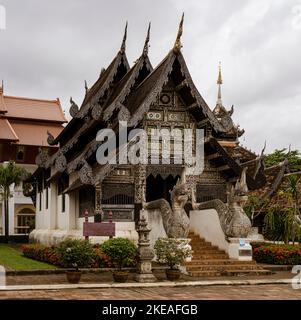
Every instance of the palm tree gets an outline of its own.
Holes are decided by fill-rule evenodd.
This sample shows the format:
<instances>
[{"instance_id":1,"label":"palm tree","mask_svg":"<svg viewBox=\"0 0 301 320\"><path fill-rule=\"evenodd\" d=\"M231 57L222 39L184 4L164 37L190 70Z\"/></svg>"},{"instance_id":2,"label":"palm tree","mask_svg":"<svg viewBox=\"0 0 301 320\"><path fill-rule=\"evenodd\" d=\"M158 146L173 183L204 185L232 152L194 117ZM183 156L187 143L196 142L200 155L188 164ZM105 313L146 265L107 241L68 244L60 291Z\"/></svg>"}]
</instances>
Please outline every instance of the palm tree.
<instances>
[{"instance_id":1,"label":"palm tree","mask_svg":"<svg viewBox=\"0 0 301 320\"><path fill-rule=\"evenodd\" d=\"M298 206L300 190L299 191L301 181L300 177L299 177L296 175L289 175L288 178L288 186L287 191L291 197L292 199L294 210L295 215L298 215L299 213L299 208Z\"/></svg>"},{"instance_id":2,"label":"palm tree","mask_svg":"<svg viewBox=\"0 0 301 320\"><path fill-rule=\"evenodd\" d=\"M22 168L21 167L17 167L14 162L10 161L11 162L0 165L0 190L1 194L4 204L5 226L5 241L8 242L9 234L9 199L12 195L11 196L10 186L14 184L16 186L20 184L26 175L26 171Z\"/></svg>"}]
</instances>

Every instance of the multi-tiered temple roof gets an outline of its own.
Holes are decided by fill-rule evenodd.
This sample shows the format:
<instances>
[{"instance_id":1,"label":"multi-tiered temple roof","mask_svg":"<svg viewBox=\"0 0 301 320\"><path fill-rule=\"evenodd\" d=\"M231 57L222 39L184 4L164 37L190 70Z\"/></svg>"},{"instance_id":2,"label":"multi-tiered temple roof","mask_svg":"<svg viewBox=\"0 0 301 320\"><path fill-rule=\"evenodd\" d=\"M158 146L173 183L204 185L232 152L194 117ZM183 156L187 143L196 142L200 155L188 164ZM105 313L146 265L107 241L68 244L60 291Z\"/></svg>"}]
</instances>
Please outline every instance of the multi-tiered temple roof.
<instances>
[{"instance_id":1,"label":"multi-tiered temple roof","mask_svg":"<svg viewBox=\"0 0 301 320\"><path fill-rule=\"evenodd\" d=\"M101 142L95 140L96 134L101 128L112 128L118 134L118 120L127 121L129 128L138 127L142 125L146 114L155 103L165 87L172 88L176 93L175 97L184 105L187 111L198 127L205 130L205 151L210 162L221 172L229 177L237 178L241 173L245 165L250 169L247 173L247 181L250 189L254 189L265 183L261 158L250 151L239 146L238 138L244 133L232 120L233 107L229 112L222 104L221 93L222 76L219 68L218 84L219 88L217 104L213 111L209 107L196 87L192 79L181 50L181 37L183 29L183 16L182 18L174 46L157 66L153 69L148 56L148 52L150 37L150 25L147 31L147 35L141 54L132 67L130 67L126 56L127 25L120 49L107 68L102 70L97 80L91 88L86 87L86 95L80 107L71 99L70 112L72 119L58 136L52 131L48 140L50 144L60 144L59 150L52 156L39 155L37 162L45 169L56 167L51 177L56 177L65 173L69 175L76 173L78 178L66 190L71 190L83 184L93 184L104 178L110 172L112 165L99 165L96 161L95 153Z\"/></svg>"}]
</instances>

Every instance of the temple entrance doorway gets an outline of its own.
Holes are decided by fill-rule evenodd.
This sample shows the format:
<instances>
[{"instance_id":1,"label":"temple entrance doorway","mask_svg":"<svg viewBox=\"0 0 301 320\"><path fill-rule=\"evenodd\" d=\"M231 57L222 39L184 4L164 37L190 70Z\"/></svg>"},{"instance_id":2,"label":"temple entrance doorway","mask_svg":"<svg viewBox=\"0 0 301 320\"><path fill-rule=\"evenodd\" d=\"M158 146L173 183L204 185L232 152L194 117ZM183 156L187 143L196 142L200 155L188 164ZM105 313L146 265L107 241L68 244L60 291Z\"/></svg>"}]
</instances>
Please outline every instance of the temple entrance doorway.
<instances>
[{"instance_id":1,"label":"temple entrance doorway","mask_svg":"<svg viewBox=\"0 0 301 320\"><path fill-rule=\"evenodd\" d=\"M172 190L174 186L177 182L180 177L179 175L175 176L170 175L166 178L164 180L161 175L156 175L156 177L155 178L152 174L147 177L146 184L146 200L147 202L163 198L169 202L170 203L171 203L170 194L169 190L170 192Z\"/></svg>"}]
</instances>

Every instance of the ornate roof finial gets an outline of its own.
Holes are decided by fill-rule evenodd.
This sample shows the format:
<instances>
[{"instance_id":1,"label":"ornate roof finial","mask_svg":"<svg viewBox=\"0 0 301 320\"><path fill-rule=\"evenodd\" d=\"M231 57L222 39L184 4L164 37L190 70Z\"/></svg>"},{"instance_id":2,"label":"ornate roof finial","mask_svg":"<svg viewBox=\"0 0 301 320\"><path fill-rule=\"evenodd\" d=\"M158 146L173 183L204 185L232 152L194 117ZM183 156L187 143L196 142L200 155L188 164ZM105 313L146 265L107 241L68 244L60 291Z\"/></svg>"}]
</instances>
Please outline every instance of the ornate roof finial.
<instances>
[{"instance_id":1,"label":"ornate roof finial","mask_svg":"<svg viewBox=\"0 0 301 320\"><path fill-rule=\"evenodd\" d=\"M264 146L261 152L261 158L263 156L266 148L266 144L267 146L266 139L264 145Z\"/></svg>"},{"instance_id":2,"label":"ornate roof finial","mask_svg":"<svg viewBox=\"0 0 301 320\"><path fill-rule=\"evenodd\" d=\"M217 105L222 105L221 92L221 86L223 83L221 69L221 62L219 62L219 70L217 82L218 86L218 92Z\"/></svg>"},{"instance_id":3,"label":"ornate roof finial","mask_svg":"<svg viewBox=\"0 0 301 320\"><path fill-rule=\"evenodd\" d=\"M180 51L182 47L181 41L181 37L183 32L184 13L183 11L182 17L180 22L178 31L175 43L173 49L174 52L176 53Z\"/></svg>"},{"instance_id":4,"label":"ornate roof finial","mask_svg":"<svg viewBox=\"0 0 301 320\"><path fill-rule=\"evenodd\" d=\"M85 82L85 87L86 93L87 93L89 89L87 83L86 79Z\"/></svg>"},{"instance_id":5,"label":"ornate roof finial","mask_svg":"<svg viewBox=\"0 0 301 320\"><path fill-rule=\"evenodd\" d=\"M70 97L70 101L71 105L69 111L69 112L72 117L76 117L77 112L78 114L79 109L78 105L73 101L72 97Z\"/></svg>"},{"instance_id":6,"label":"ornate roof finial","mask_svg":"<svg viewBox=\"0 0 301 320\"><path fill-rule=\"evenodd\" d=\"M53 135L47 130L47 136L48 134L47 141L49 145L54 145L54 141L55 139Z\"/></svg>"},{"instance_id":7,"label":"ornate roof finial","mask_svg":"<svg viewBox=\"0 0 301 320\"><path fill-rule=\"evenodd\" d=\"M126 48L127 31L127 29L128 23L126 20L126 24L123 38L120 50L120 53L124 53Z\"/></svg>"},{"instance_id":8,"label":"ornate roof finial","mask_svg":"<svg viewBox=\"0 0 301 320\"><path fill-rule=\"evenodd\" d=\"M104 68L105 67L101 68L100 75L100 76L107 70Z\"/></svg>"},{"instance_id":9,"label":"ornate roof finial","mask_svg":"<svg viewBox=\"0 0 301 320\"><path fill-rule=\"evenodd\" d=\"M3 94L4 90L4 86L3 79L0 87L0 94Z\"/></svg>"},{"instance_id":10,"label":"ornate roof finial","mask_svg":"<svg viewBox=\"0 0 301 320\"><path fill-rule=\"evenodd\" d=\"M147 36L145 40L143 51L143 55L145 58L148 54L149 45L150 35L151 22L149 22L148 30L147 32Z\"/></svg>"}]
</instances>

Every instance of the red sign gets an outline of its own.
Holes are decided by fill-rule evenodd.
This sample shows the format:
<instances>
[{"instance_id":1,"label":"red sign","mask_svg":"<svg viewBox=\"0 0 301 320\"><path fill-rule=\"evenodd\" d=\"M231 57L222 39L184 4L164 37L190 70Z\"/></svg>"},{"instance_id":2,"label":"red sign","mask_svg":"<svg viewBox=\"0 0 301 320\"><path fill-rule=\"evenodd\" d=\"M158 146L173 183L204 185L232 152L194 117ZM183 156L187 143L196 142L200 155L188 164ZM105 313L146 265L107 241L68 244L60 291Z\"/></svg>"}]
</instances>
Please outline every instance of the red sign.
<instances>
[{"instance_id":1,"label":"red sign","mask_svg":"<svg viewBox=\"0 0 301 320\"><path fill-rule=\"evenodd\" d=\"M115 236L115 223L104 223L88 222L84 222L83 225L83 236L87 237L92 236Z\"/></svg>"}]
</instances>

